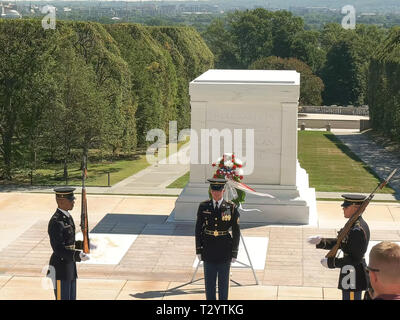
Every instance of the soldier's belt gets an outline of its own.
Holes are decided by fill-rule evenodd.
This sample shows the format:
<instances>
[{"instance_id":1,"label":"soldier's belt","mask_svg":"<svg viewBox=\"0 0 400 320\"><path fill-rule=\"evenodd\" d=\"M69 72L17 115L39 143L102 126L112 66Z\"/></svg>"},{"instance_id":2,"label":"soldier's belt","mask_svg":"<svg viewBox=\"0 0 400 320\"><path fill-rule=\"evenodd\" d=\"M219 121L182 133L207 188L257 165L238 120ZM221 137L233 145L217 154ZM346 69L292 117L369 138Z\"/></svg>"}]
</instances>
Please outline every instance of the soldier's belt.
<instances>
[{"instance_id":1,"label":"soldier's belt","mask_svg":"<svg viewBox=\"0 0 400 320\"><path fill-rule=\"evenodd\" d=\"M204 230L205 234L215 236L215 237L220 236L227 235L228 233L228 231L225 231L211 230L206 229Z\"/></svg>"},{"instance_id":2,"label":"soldier's belt","mask_svg":"<svg viewBox=\"0 0 400 320\"><path fill-rule=\"evenodd\" d=\"M75 249L75 245L68 245L70 246L65 246L65 249L74 250Z\"/></svg>"}]
</instances>

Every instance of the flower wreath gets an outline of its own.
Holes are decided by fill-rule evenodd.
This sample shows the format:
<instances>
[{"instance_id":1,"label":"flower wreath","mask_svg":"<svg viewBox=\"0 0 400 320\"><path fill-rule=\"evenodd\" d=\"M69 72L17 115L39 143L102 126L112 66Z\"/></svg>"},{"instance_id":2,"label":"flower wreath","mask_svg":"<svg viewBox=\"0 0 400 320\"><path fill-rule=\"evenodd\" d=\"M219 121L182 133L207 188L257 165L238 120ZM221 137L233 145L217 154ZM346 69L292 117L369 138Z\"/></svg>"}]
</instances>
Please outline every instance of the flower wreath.
<instances>
[{"instance_id":1,"label":"flower wreath","mask_svg":"<svg viewBox=\"0 0 400 320\"><path fill-rule=\"evenodd\" d=\"M243 170L242 168L243 164L241 160L235 157L234 153L225 153L222 157L218 158L216 162L211 165L217 169L212 178L224 178L228 180L227 186L228 196L228 200L230 200L238 206L245 201L245 191L232 187L232 183L228 183L233 181L239 184L242 184L243 174ZM209 190L210 199L212 198Z\"/></svg>"}]
</instances>

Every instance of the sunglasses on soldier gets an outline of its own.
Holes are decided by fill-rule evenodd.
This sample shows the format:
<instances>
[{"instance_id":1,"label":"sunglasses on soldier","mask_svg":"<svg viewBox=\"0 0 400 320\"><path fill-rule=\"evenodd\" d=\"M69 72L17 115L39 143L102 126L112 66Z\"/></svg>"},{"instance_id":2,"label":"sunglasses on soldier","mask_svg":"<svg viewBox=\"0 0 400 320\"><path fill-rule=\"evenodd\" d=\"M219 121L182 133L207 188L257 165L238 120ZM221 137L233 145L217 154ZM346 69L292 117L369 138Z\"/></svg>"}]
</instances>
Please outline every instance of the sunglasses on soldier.
<instances>
[{"instance_id":1,"label":"sunglasses on soldier","mask_svg":"<svg viewBox=\"0 0 400 320\"><path fill-rule=\"evenodd\" d=\"M376 269L369 266L366 266L366 269L369 271L375 272L379 272L380 270L381 269Z\"/></svg>"}]
</instances>

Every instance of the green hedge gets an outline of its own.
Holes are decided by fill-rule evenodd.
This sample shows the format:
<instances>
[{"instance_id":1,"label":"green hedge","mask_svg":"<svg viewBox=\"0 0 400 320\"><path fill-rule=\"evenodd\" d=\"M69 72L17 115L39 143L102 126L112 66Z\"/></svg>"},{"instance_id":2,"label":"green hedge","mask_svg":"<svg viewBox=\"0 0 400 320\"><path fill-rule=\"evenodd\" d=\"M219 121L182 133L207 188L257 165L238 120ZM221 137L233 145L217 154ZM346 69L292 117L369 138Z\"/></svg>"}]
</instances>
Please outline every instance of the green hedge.
<instances>
[{"instance_id":1,"label":"green hedge","mask_svg":"<svg viewBox=\"0 0 400 320\"><path fill-rule=\"evenodd\" d=\"M400 27L394 27L391 31L384 43L378 48L371 62L369 70L369 82L368 91L370 115L373 128L400 142Z\"/></svg>"},{"instance_id":2,"label":"green hedge","mask_svg":"<svg viewBox=\"0 0 400 320\"><path fill-rule=\"evenodd\" d=\"M136 124L138 131L138 143L142 146L148 144L145 140L147 131L154 128L162 129L168 134L168 123L172 120L177 120L179 129L190 127L190 105L188 91L188 82L213 66L213 56L198 33L194 29L187 27L148 27L135 24L114 24L105 26L108 31L116 41L121 51L121 55L128 64L132 77L132 93L138 100L138 109L136 115Z\"/></svg>"},{"instance_id":3,"label":"green hedge","mask_svg":"<svg viewBox=\"0 0 400 320\"><path fill-rule=\"evenodd\" d=\"M214 57L198 33L191 27L153 27L127 23L106 25L92 22L58 21L55 30L43 30L40 19L19 19L15 20L0 20L0 152L1 170L4 178L11 179L13 168L36 166L40 163L59 162L67 163L73 161L77 150L82 150L82 154L87 155L89 149L95 148L105 153L131 152L136 148L145 147L153 142L146 141L146 133L152 129L161 129L168 134L169 121L178 121L178 129L190 128L190 102L188 90L189 82L213 66Z\"/></svg>"},{"instance_id":4,"label":"green hedge","mask_svg":"<svg viewBox=\"0 0 400 320\"><path fill-rule=\"evenodd\" d=\"M190 107L189 88L188 83L198 76L214 66L214 57L202 38L195 29L188 27L148 27L151 33L158 43L166 49L171 57L176 70L177 80L177 95L175 101L178 118L178 130L190 127Z\"/></svg>"}]
</instances>

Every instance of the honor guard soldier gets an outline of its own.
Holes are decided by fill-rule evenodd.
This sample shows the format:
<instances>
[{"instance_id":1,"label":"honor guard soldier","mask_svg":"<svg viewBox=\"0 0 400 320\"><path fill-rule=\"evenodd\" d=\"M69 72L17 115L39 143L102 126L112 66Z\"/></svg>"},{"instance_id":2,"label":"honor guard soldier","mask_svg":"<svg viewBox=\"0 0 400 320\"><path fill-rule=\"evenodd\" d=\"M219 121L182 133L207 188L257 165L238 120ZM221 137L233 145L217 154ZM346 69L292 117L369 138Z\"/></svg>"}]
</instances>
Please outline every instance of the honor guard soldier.
<instances>
[{"instance_id":1,"label":"honor guard soldier","mask_svg":"<svg viewBox=\"0 0 400 320\"><path fill-rule=\"evenodd\" d=\"M349 232L341 243L340 248L343 252L343 258L325 258L321 260L321 264L325 267L330 269L337 268L341 268L338 287L342 292L342 296L343 300L361 300L362 291L369 289L369 279L364 256L367 250L370 238L370 231L368 225L360 215ZM350 219L356 212L366 197L362 195L345 194L341 196L345 199L342 205L345 219ZM333 248L337 242L337 238L322 238L319 236L313 236L308 239L309 244L315 244L317 249L325 249L329 250Z\"/></svg>"},{"instance_id":2,"label":"honor guard soldier","mask_svg":"<svg viewBox=\"0 0 400 320\"><path fill-rule=\"evenodd\" d=\"M49 221L48 228L48 233L53 253L50 259L48 275L53 281L56 300L76 300L76 281L77 275L76 262L89 260L89 256L82 252L82 241L75 241L75 226L74 221L69 211L73 209L75 201L74 193L75 188L65 187L54 188L56 196L56 200L58 207L56 211ZM93 249L97 246L91 245Z\"/></svg>"},{"instance_id":3,"label":"honor guard soldier","mask_svg":"<svg viewBox=\"0 0 400 320\"><path fill-rule=\"evenodd\" d=\"M207 179L210 183L210 191L212 199L200 203L198 210L195 230L196 248L196 253L200 261L204 261L204 272L206 296L206 300L216 300L216 283L218 278L218 290L219 300L228 300L230 265L235 262L238 254L238 249L240 238L239 213L235 204L224 200L222 195L224 194L226 179L214 179ZM232 237L229 231L230 227L232 230Z\"/></svg>"}]
</instances>

